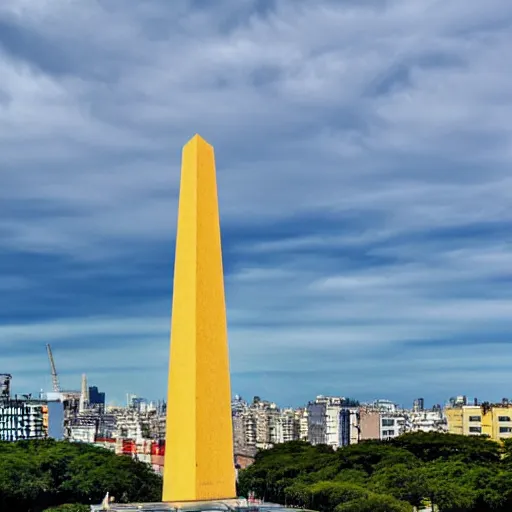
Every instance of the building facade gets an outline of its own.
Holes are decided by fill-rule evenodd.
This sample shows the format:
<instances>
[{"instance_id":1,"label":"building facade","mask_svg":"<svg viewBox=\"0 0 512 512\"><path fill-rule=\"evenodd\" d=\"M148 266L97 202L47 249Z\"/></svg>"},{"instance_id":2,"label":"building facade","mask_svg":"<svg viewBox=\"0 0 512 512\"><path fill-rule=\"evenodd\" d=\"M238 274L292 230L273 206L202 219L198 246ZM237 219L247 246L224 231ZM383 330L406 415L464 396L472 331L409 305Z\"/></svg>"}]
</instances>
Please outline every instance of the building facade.
<instances>
[{"instance_id":1,"label":"building facade","mask_svg":"<svg viewBox=\"0 0 512 512\"><path fill-rule=\"evenodd\" d=\"M512 438L512 404L505 403L499 404L489 404L485 403L481 405L456 405L446 408L445 412L448 426L448 431L451 433L465 435L484 435L496 441Z\"/></svg>"},{"instance_id":2,"label":"building facade","mask_svg":"<svg viewBox=\"0 0 512 512\"><path fill-rule=\"evenodd\" d=\"M48 436L46 431L44 417L47 412L45 403L25 400L12 399L0 401L0 441L13 441L33 439L42 439Z\"/></svg>"}]
</instances>

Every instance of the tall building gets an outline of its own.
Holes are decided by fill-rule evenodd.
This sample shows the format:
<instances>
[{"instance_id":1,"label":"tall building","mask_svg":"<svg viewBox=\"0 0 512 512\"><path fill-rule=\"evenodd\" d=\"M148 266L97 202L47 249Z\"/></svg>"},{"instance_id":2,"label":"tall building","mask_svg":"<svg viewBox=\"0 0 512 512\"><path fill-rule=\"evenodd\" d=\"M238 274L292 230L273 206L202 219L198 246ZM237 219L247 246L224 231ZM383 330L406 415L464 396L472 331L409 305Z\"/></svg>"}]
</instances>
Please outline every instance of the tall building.
<instances>
[{"instance_id":1,"label":"tall building","mask_svg":"<svg viewBox=\"0 0 512 512\"><path fill-rule=\"evenodd\" d=\"M359 409L355 407L342 407L340 411L340 431L339 446L347 446L351 444L356 444L359 442L360 434L360 418Z\"/></svg>"},{"instance_id":2,"label":"tall building","mask_svg":"<svg viewBox=\"0 0 512 512\"><path fill-rule=\"evenodd\" d=\"M345 399L341 397L332 397L318 396L315 401L308 404L308 439L311 444L325 444L337 449L340 445L341 424L340 421L341 412Z\"/></svg>"},{"instance_id":3,"label":"tall building","mask_svg":"<svg viewBox=\"0 0 512 512\"><path fill-rule=\"evenodd\" d=\"M0 401L5 400L9 400L11 395L11 382L12 376L9 374L0 374Z\"/></svg>"},{"instance_id":4,"label":"tall building","mask_svg":"<svg viewBox=\"0 0 512 512\"><path fill-rule=\"evenodd\" d=\"M60 440L64 439L65 435L64 423L65 417L64 404L60 401L47 401L45 406L43 409L43 421L48 437L56 440Z\"/></svg>"},{"instance_id":5,"label":"tall building","mask_svg":"<svg viewBox=\"0 0 512 512\"><path fill-rule=\"evenodd\" d=\"M15 399L13 400L6 400L0 403L0 440L5 441L16 441L26 439L40 439L46 437L46 433L43 424L43 403L36 403Z\"/></svg>"},{"instance_id":6,"label":"tall building","mask_svg":"<svg viewBox=\"0 0 512 512\"><path fill-rule=\"evenodd\" d=\"M282 442L288 442L300 439L300 413L292 409L286 409L281 412L282 434Z\"/></svg>"},{"instance_id":7,"label":"tall building","mask_svg":"<svg viewBox=\"0 0 512 512\"><path fill-rule=\"evenodd\" d=\"M308 411L306 408L297 410L297 414L299 421L299 439L302 441L308 441L309 437L308 413Z\"/></svg>"},{"instance_id":8,"label":"tall building","mask_svg":"<svg viewBox=\"0 0 512 512\"><path fill-rule=\"evenodd\" d=\"M104 413L105 407L105 393L99 391L97 386L89 386L89 402L91 407L96 408Z\"/></svg>"},{"instance_id":9,"label":"tall building","mask_svg":"<svg viewBox=\"0 0 512 512\"><path fill-rule=\"evenodd\" d=\"M15 398L10 400L4 400L0 402L0 440L7 441L15 441L29 439L43 439L49 437L56 439L62 439L64 432L64 417L62 403L58 402L47 402L42 400L24 399Z\"/></svg>"},{"instance_id":10,"label":"tall building","mask_svg":"<svg viewBox=\"0 0 512 512\"><path fill-rule=\"evenodd\" d=\"M420 412L424 410L424 399L422 398L418 398L414 400L413 405L413 412Z\"/></svg>"}]
</instances>

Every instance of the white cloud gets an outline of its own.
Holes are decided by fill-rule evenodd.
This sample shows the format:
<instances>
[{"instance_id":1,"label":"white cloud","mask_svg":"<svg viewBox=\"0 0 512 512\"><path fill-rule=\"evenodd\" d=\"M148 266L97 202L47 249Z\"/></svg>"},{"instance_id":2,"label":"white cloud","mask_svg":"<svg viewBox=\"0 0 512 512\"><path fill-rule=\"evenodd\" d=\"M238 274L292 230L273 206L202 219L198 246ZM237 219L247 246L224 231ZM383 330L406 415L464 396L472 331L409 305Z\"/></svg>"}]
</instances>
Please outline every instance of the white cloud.
<instances>
[{"instance_id":1,"label":"white cloud","mask_svg":"<svg viewBox=\"0 0 512 512\"><path fill-rule=\"evenodd\" d=\"M358 354L403 342L440 337L461 338L468 332L493 335L509 324L512 300L503 283L508 276L509 246L491 227L470 234L472 226L511 223L512 186L509 174L512 152L511 72L505 64L512 41L512 6L506 0L464 1L315 2L279 1L275 11L259 16L252 1L217 3L215 8L194 10L187 1L164 2L109 2L4 0L0 6L0 20L8 29L0 40L0 147L2 170L0 234L4 251L60 257L91 270L110 261L132 261L134 252L141 251L149 258L157 245L173 243L181 145L198 131L216 146L223 232L238 232L237 239L227 240L231 269L226 279L234 368L240 371L272 364L286 369L288 356L271 355L297 347L311 351L302 364L313 363L317 349L352 351L354 364L361 364ZM146 297L128 322L119 312L68 321L58 315L29 326L8 320L0 329L0 344L33 343L39 338L79 340L132 334L165 346L167 322L157 296ZM119 364L149 366L153 357L130 344ZM15 274L0 282L0 290L23 288L29 303L31 278ZM83 360L91 369L94 358L116 359L106 346ZM438 229L468 229L466 238L439 236ZM66 363L78 370L79 363L70 355ZM81 285L66 274L70 288ZM316 224L300 225L310 217ZM262 223L272 235L265 238ZM251 240L243 235L259 231Z\"/></svg>"}]
</instances>

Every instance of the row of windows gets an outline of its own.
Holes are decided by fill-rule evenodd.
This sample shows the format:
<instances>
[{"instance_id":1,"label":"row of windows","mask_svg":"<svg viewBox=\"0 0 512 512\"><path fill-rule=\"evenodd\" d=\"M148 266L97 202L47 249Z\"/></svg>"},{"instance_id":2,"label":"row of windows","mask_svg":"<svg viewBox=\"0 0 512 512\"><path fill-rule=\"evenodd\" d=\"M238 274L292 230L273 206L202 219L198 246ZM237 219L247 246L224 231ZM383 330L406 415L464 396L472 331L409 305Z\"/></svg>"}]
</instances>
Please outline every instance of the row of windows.
<instances>
[{"instance_id":1,"label":"row of windows","mask_svg":"<svg viewBox=\"0 0 512 512\"><path fill-rule=\"evenodd\" d=\"M481 433L482 429L481 427L470 426L469 428L469 432L472 433ZM512 427L499 427L499 432L502 433L512 433Z\"/></svg>"},{"instance_id":2,"label":"row of windows","mask_svg":"<svg viewBox=\"0 0 512 512\"><path fill-rule=\"evenodd\" d=\"M510 422L511 420L512 419L508 416L499 416L498 419L499 422ZM469 416L469 421L472 422L480 422L481 420L481 416Z\"/></svg>"}]
</instances>

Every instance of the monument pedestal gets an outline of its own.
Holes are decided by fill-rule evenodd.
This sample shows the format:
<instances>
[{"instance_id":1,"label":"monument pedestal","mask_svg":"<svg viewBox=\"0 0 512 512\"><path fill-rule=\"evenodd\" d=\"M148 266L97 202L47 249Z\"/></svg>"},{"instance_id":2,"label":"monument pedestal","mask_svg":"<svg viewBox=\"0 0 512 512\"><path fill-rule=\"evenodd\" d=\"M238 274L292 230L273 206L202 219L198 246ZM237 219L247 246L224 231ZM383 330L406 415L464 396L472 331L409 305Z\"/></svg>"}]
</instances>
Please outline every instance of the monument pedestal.
<instances>
[{"instance_id":1,"label":"monument pedestal","mask_svg":"<svg viewBox=\"0 0 512 512\"><path fill-rule=\"evenodd\" d=\"M138 511L145 512L167 512L171 511L180 512L272 512L278 512L292 510L296 512L306 512L300 509L291 509L275 504L252 504L247 502L247 500L240 500L235 499L231 500L211 501L200 501L192 503L151 503L129 504L111 504L106 507L91 507L91 512L98 512L106 510L110 510L114 512L133 512Z\"/></svg>"}]
</instances>

